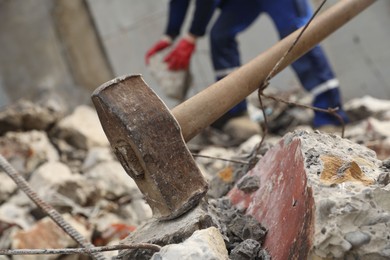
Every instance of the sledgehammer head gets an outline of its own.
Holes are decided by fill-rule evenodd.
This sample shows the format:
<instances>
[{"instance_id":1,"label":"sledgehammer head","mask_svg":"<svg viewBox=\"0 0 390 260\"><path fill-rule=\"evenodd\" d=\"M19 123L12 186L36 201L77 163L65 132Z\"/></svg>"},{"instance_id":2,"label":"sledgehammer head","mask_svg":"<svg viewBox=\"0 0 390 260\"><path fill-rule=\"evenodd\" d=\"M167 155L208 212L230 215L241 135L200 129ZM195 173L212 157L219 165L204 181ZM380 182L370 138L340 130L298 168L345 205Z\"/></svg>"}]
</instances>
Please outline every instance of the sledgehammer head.
<instances>
[{"instance_id":1,"label":"sledgehammer head","mask_svg":"<svg viewBox=\"0 0 390 260\"><path fill-rule=\"evenodd\" d=\"M154 217L164 220L177 217L194 207L207 192L207 184L190 153L183 139L179 124L162 101L146 84L139 75L116 78L104 84L95 90L92 96L92 100L96 108L101 124L115 154L127 173L134 179L152 209Z\"/></svg>"}]
</instances>

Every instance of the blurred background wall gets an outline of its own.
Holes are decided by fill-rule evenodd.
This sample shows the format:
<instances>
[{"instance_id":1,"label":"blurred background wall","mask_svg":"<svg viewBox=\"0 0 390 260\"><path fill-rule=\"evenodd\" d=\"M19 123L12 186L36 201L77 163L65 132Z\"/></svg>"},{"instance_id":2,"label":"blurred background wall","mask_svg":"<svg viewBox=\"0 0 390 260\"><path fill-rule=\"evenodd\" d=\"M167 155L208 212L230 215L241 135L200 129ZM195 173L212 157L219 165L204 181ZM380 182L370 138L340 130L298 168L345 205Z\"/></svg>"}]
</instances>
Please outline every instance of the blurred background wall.
<instances>
[{"instance_id":1,"label":"blurred background wall","mask_svg":"<svg viewBox=\"0 0 390 260\"><path fill-rule=\"evenodd\" d=\"M126 74L142 74L145 80L163 99L171 108L176 102L165 97L151 76L144 64L144 54L153 43L158 40L165 28L168 0L0 0L0 107L9 104L22 97L33 99L41 93L55 93L62 97L70 108L83 103L89 103L89 97L95 88L114 77ZM390 41L390 2L379 0L361 14L328 38L322 43L341 83L344 100L367 95L385 99L390 99L390 51L388 46ZM245 63L274 44L278 40L272 21L265 15L261 15L252 26L239 37L242 60ZM209 57L208 37L204 37L198 43L196 52L190 65L194 80L189 96L205 88L215 81ZM299 85L291 69L287 69L270 81L273 87L287 89ZM325 9L338 1L329 0ZM318 6L320 0L312 0L313 6ZM189 22L188 20L181 32L185 32Z\"/></svg>"}]
</instances>

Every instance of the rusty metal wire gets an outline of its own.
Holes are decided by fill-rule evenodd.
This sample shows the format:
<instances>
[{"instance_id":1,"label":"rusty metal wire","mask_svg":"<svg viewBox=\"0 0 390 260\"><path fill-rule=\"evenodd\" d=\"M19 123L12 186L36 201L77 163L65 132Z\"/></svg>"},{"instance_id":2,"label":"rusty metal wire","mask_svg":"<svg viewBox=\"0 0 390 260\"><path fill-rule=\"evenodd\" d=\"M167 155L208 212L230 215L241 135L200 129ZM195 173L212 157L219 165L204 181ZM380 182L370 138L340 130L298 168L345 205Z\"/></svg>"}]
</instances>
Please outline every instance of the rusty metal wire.
<instances>
[{"instance_id":1,"label":"rusty metal wire","mask_svg":"<svg viewBox=\"0 0 390 260\"><path fill-rule=\"evenodd\" d=\"M240 160L234 159L230 159L218 157L204 155L192 153L193 158L194 157L197 157L211 159L223 161L239 164L248 165L254 164L249 161Z\"/></svg>"},{"instance_id":2,"label":"rusty metal wire","mask_svg":"<svg viewBox=\"0 0 390 260\"><path fill-rule=\"evenodd\" d=\"M294 102L287 101L283 99L273 96L262 93L261 95L264 97L275 100L275 101L284 103L290 105L292 105L304 108L311 109L315 111L323 112L325 113L329 113L336 117L339 121L341 126L341 137L344 138L345 128L345 123L341 116L340 115L335 112L337 112L339 108L333 108L323 109L311 106L301 104Z\"/></svg>"},{"instance_id":3,"label":"rusty metal wire","mask_svg":"<svg viewBox=\"0 0 390 260\"><path fill-rule=\"evenodd\" d=\"M289 48L274 66L267 76L263 83L259 86L258 91L258 98L260 103L260 107L262 111L264 120L264 131L262 135L262 138L259 144L253 149L252 158L254 160L256 159L256 155L258 154L261 147L268 133L268 122L267 117L263 103L262 96L266 96L262 92L269 86L269 82L285 59L291 52L299 41L303 34L309 26L315 17L323 7L327 0L323 0L319 7L315 11L308 22L305 25L297 37ZM288 104L299 105L298 103L289 102ZM288 102L281 99L275 101L279 101ZM320 108L307 107L313 109L318 109ZM341 122L343 123L341 117L338 117ZM329 112L327 109L322 112ZM338 116L334 111L333 114ZM303 104L299 106L304 106Z\"/></svg>"},{"instance_id":4,"label":"rusty metal wire","mask_svg":"<svg viewBox=\"0 0 390 260\"><path fill-rule=\"evenodd\" d=\"M0 249L0 255L39 255L60 254L92 254L100 252L109 251L113 251L127 249L145 249L155 251L160 251L161 247L157 245L153 244L143 243L139 243L137 244L132 244L128 245L124 244L107 246L98 247L84 248L71 248L49 249Z\"/></svg>"},{"instance_id":5,"label":"rusty metal wire","mask_svg":"<svg viewBox=\"0 0 390 260\"><path fill-rule=\"evenodd\" d=\"M48 204L39 197L37 193L33 191L31 187L28 183L12 166L0 153L0 166L7 174L26 195L41 209L66 233L73 239L81 246L87 249L91 249L95 246L89 242L74 228L67 222L64 219L52 206ZM97 252L91 252L90 255L93 259L102 260L107 259L101 253Z\"/></svg>"}]
</instances>

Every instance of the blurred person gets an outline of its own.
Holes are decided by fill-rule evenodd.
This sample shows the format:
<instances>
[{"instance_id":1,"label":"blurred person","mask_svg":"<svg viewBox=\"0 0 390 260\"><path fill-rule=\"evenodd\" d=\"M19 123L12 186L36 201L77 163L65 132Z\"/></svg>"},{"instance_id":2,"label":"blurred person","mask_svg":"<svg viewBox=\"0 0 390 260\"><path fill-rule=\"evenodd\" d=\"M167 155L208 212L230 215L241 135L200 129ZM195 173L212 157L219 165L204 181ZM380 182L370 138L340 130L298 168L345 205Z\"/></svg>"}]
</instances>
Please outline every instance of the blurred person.
<instances>
[{"instance_id":1,"label":"blurred person","mask_svg":"<svg viewBox=\"0 0 390 260\"><path fill-rule=\"evenodd\" d=\"M216 8L221 9L210 31L210 40L211 58L215 73L215 79L219 80L241 66L239 47L237 40L237 35L245 30L263 13L267 13L273 21L280 37L283 38L306 24L312 16L313 12L307 0L246 0L245 4L240 0L196 0L195 8L189 30L178 42L173 49L163 60L168 63L169 69L173 70L188 69L196 44L196 39L205 35L206 29ZM291 65L303 87L313 95L313 106L325 109L339 107L338 113L348 123L348 118L342 107L342 101L338 81L321 47L317 45ZM171 0L169 4L169 13L167 27L164 35L146 54L146 63L153 54L170 46L178 36L191 0ZM250 123L247 111L247 101L243 100L215 122L211 126L220 130L227 131L229 122L245 123L242 128L235 131L245 131L250 135L259 131L254 122ZM331 114L315 111L312 125L314 129L330 125L340 125L339 120Z\"/></svg>"}]
</instances>

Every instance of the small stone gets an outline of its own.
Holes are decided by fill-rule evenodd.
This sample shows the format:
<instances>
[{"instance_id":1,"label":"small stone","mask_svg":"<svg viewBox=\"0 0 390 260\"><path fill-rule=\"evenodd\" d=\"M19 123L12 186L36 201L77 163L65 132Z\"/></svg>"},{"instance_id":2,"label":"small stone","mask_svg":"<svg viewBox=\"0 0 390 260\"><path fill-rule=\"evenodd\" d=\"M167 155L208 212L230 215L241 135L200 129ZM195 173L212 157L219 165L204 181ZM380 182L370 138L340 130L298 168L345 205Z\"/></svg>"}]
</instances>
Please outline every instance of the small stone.
<instances>
[{"instance_id":1,"label":"small stone","mask_svg":"<svg viewBox=\"0 0 390 260\"><path fill-rule=\"evenodd\" d=\"M86 150L96 146L109 146L108 140L102 128L102 126L95 110L89 106L83 105L78 107L74 110L72 114L64 118L56 124L55 128L51 131L51 135L56 139L65 140L70 145L76 148Z\"/></svg>"},{"instance_id":2,"label":"small stone","mask_svg":"<svg viewBox=\"0 0 390 260\"><path fill-rule=\"evenodd\" d=\"M91 168L101 162L109 161L113 161L114 159L113 155L110 148L108 147L94 147L89 150L85 159L82 166L82 170L85 171L89 170Z\"/></svg>"},{"instance_id":3,"label":"small stone","mask_svg":"<svg viewBox=\"0 0 390 260\"><path fill-rule=\"evenodd\" d=\"M192 235L197 230L204 228L208 228L212 226L217 226L207 209L208 205L204 202L201 202L198 206L185 214L175 219L166 221L160 221L155 219L151 219L126 238L122 242L126 244L146 242L164 246L169 244L180 243ZM138 250L131 249L127 250L121 250L118 256L119 258L124 260L129 259L149 259L152 255L150 250Z\"/></svg>"},{"instance_id":4,"label":"small stone","mask_svg":"<svg viewBox=\"0 0 390 260\"><path fill-rule=\"evenodd\" d=\"M13 238L12 245L12 249L23 249L28 248L32 249L53 248L59 248L74 247L78 244L70 237L48 217L47 217L37 222L31 229L20 231L15 234ZM66 221L85 237L89 240L89 238L91 235L91 231L86 228L83 223L82 223L75 218L67 214L63 216ZM21 257L20 259L25 259Z\"/></svg>"},{"instance_id":5,"label":"small stone","mask_svg":"<svg viewBox=\"0 0 390 260\"><path fill-rule=\"evenodd\" d=\"M354 247L358 247L369 243L371 239L371 237L369 234L358 231L353 231L355 232L350 232L345 235L345 239Z\"/></svg>"},{"instance_id":6,"label":"small stone","mask_svg":"<svg viewBox=\"0 0 390 260\"><path fill-rule=\"evenodd\" d=\"M385 169L390 169L390 159L386 159L388 160L384 160L382 163L382 167L387 168Z\"/></svg>"},{"instance_id":7,"label":"small stone","mask_svg":"<svg viewBox=\"0 0 390 260\"><path fill-rule=\"evenodd\" d=\"M129 176L121 165L118 161L107 161L98 164L86 171L83 176L97 185L102 188L105 198L111 200L115 200L121 197L128 195L134 197L140 197L141 192L139 190L134 180Z\"/></svg>"},{"instance_id":8,"label":"small stone","mask_svg":"<svg viewBox=\"0 0 390 260\"><path fill-rule=\"evenodd\" d=\"M98 200L101 196L101 189L97 189L97 186L91 186L85 177L79 174L72 173L67 165L59 162L49 162L40 166L37 170L32 173L32 176L29 182L32 188L38 192L38 194L47 199L54 194L57 193L62 195L81 205L85 205L90 202Z\"/></svg>"},{"instance_id":9,"label":"small stone","mask_svg":"<svg viewBox=\"0 0 390 260\"><path fill-rule=\"evenodd\" d=\"M22 99L12 105L8 106L4 110L0 111L0 135L10 131L16 132L22 130L45 130L54 124L61 118L64 113L64 109L54 109L49 104L43 105L39 105L32 102L28 100Z\"/></svg>"},{"instance_id":10,"label":"small stone","mask_svg":"<svg viewBox=\"0 0 390 260\"><path fill-rule=\"evenodd\" d=\"M166 260L175 259L196 260L200 259L209 260L213 260L217 259L220 260L229 259L227 250L222 236L219 232L217 228L211 227L206 229L195 231L192 236L180 244L171 244L163 247L160 252L156 253L152 256L151 260Z\"/></svg>"},{"instance_id":11,"label":"small stone","mask_svg":"<svg viewBox=\"0 0 390 260\"><path fill-rule=\"evenodd\" d=\"M233 249L230 255L229 254L230 259L235 260L255 260L259 253L261 248L261 244L257 241L252 239L246 239Z\"/></svg>"},{"instance_id":12,"label":"small stone","mask_svg":"<svg viewBox=\"0 0 390 260\"><path fill-rule=\"evenodd\" d=\"M246 215L236 215L236 216L231 222L228 226L231 231L237 236L243 240L248 239L252 239L258 241L262 241L264 238L266 234L266 230L257 220L250 216Z\"/></svg>"},{"instance_id":13,"label":"small stone","mask_svg":"<svg viewBox=\"0 0 390 260\"><path fill-rule=\"evenodd\" d=\"M385 186L388 185L390 182L390 173L388 172L384 172L386 173L381 173L379 176L377 181L379 185L380 184Z\"/></svg>"},{"instance_id":14,"label":"small stone","mask_svg":"<svg viewBox=\"0 0 390 260\"><path fill-rule=\"evenodd\" d=\"M0 181L2 188L1 186L0 193L0 203L2 203L8 199L11 195L12 194L16 191L17 187L17 186L13 180L7 175L0 170Z\"/></svg>"},{"instance_id":15,"label":"small stone","mask_svg":"<svg viewBox=\"0 0 390 260\"><path fill-rule=\"evenodd\" d=\"M246 175L241 179L237 185L238 189L239 189L246 193L251 193L255 191L259 188L260 184L260 180L258 177L254 176L250 176Z\"/></svg>"}]
</instances>

